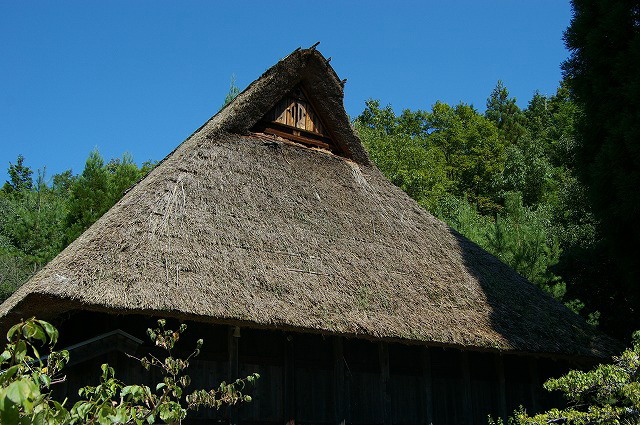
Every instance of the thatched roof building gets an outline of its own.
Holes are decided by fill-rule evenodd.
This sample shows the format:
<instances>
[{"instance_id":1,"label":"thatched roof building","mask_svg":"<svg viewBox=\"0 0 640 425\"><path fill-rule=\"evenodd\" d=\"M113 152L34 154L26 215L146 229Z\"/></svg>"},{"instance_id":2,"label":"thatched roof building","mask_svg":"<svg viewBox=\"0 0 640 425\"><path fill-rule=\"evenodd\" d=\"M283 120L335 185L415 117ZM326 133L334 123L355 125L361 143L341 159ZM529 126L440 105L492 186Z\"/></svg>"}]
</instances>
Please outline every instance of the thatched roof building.
<instances>
[{"instance_id":1,"label":"thatched roof building","mask_svg":"<svg viewBox=\"0 0 640 425\"><path fill-rule=\"evenodd\" d=\"M33 315L56 321L75 361L67 386L56 394L61 398L75 396L73 386L89 385L99 362L116 363L124 381L143 379L139 367L121 353L145 353L143 334L151 315L192 322L199 336L213 342L195 364L194 383L205 387L252 372L262 373L253 402L238 412L202 413L198 423L273 424L455 424L486 423L487 414L502 415L523 404L531 411L556 403L540 390L541 380L565 370L569 362L587 362L610 355L611 341L504 264L427 212L383 176L369 159L344 110L342 83L323 56L315 49L297 50L276 64L186 140L91 227L0 306L1 325Z\"/></svg>"},{"instance_id":2,"label":"thatched roof building","mask_svg":"<svg viewBox=\"0 0 640 425\"><path fill-rule=\"evenodd\" d=\"M607 341L577 316L505 265L430 214L392 184L371 163L343 108L343 88L339 78L318 50L297 50L276 64L187 139L90 228L13 295L0 308L4 320L34 315L49 316L75 309L130 313L145 313L208 321L479 349L601 357L608 354ZM292 125L269 131L276 107L295 90L301 95L321 132L283 132Z\"/></svg>"}]
</instances>

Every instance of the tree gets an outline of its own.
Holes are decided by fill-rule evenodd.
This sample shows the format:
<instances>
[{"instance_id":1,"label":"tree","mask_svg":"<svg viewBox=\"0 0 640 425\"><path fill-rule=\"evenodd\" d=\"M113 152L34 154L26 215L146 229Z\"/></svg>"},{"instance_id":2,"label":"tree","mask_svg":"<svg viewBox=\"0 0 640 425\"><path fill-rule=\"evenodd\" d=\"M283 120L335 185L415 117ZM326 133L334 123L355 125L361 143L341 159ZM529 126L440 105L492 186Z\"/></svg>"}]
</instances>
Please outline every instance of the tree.
<instances>
[{"instance_id":1,"label":"tree","mask_svg":"<svg viewBox=\"0 0 640 425\"><path fill-rule=\"evenodd\" d=\"M355 126L372 158L385 175L397 186L401 188L423 206L429 209L435 207L438 198L448 190L449 182L446 175L446 165L444 157L441 151L434 147L425 147L424 135L418 128L424 125L424 112L413 113L405 110L401 116L397 118L390 107L380 109L378 101L367 101L367 107L361 116L355 121Z\"/></svg>"},{"instance_id":2,"label":"tree","mask_svg":"<svg viewBox=\"0 0 640 425\"><path fill-rule=\"evenodd\" d=\"M637 2L626 0L572 0L573 18L564 35L566 45L572 55L563 65L564 74L575 101L583 108L584 114L578 125L579 135L577 161L579 175L588 188L588 194L613 266L609 272L616 296L618 320L612 329L629 331L640 324L637 308L640 298L640 261L640 222L637 217L640 210L640 82L640 22Z\"/></svg>"},{"instance_id":3,"label":"tree","mask_svg":"<svg viewBox=\"0 0 640 425\"><path fill-rule=\"evenodd\" d=\"M63 246L64 233L64 218L66 214L66 197L53 192L46 184L45 169L39 170L36 185L33 184L31 169L24 164L24 157L20 156L16 164L9 167L10 180L0 194L0 299L4 299L8 296L37 270L56 255Z\"/></svg>"},{"instance_id":4,"label":"tree","mask_svg":"<svg viewBox=\"0 0 640 425\"><path fill-rule=\"evenodd\" d=\"M229 91L225 97L222 107L223 108L233 101L237 96L240 92L239 88L236 85L236 79L235 75L232 75L231 80Z\"/></svg>"},{"instance_id":5,"label":"tree","mask_svg":"<svg viewBox=\"0 0 640 425\"><path fill-rule=\"evenodd\" d=\"M63 380L61 374L69 359L68 351L54 351L53 347L58 339L58 332L50 323L33 318L21 322L11 327L7 334L8 343L0 358L0 424L48 424L52 425L79 424L131 424L154 423L158 420L168 424L179 424L187 415L188 411L204 407L215 408L251 401L251 397L243 393L247 384L255 382L260 376L256 373L228 384L223 382L216 388L208 390L198 389L184 396L185 389L190 386L190 377L185 373L192 358L198 355L204 340L198 340L195 349L184 359L174 357L172 351L186 327L183 323L178 330L167 329L165 320L159 320L157 328L148 330L148 335L158 348L166 353L165 358L161 359L151 354L138 360L145 369L157 368L164 378L153 389L145 385L127 385L115 378L115 370L106 363L101 366L101 374L98 385L84 387L78 392L82 398L69 409L62 403L52 397L51 388ZM43 358L37 347L45 346L48 352Z\"/></svg>"},{"instance_id":6,"label":"tree","mask_svg":"<svg viewBox=\"0 0 640 425\"><path fill-rule=\"evenodd\" d=\"M83 173L78 177L69 170L55 175L49 180L46 175L46 167L39 171L34 185L31 169L24 164L24 158L20 156L16 164L11 164L8 170L11 178L0 192L0 300L4 300L18 287L62 250L69 243L119 200L127 188L143 177L154 167L155 163L146 161L139 169L127 152L120 158L113 159L106 164L98 152L94 150L89 156Z\"/></svg>"},{"instance_id":7,"label":"tree","mask_svg":"<svg viewBox=\"0 0 640 425\"><path fill-rule=\"evenodd\" d=\"M67 170L63 172L55 175L54 174L52 184L52 188L58 195L63 196L69 196L74 182L76 177L73 175L71 170Z\"/></svg>"},{"instance_id":8,"label":"tree","mask_svg":"<svg viewBox=\"0 0 640 425\"><path fill-rule=\"evenodd\" d=\"M60 176L60 183L69 184L70 191L69 206L69 211L67 215L67 244L72 241L99 218L121 198L125 191L148 173L155 164L151 162L147 162L139 169L130 154L126 153L120 158L113 159L105 165L104 160L97 150L93 150L89 155L82 174L65 182L66 176Z\"/></svg>"},{"instance_id":9,"label":"tree","mask_svg":"<svg viewBox=\"0 0 640 425\"><path fill-rule=\"evenodd\" d=\"M565 295L565 286L552 271L552 267L558 262L560 251L558 240L554 234L551 224L549 211L543 206L534 209L528 208L523 205L521 192L507 193L504 208L486 232L484 247L529 280L559 299Z\"/></svg>"},{"instance_id":10,"label":"tree","mask_svg":"<svg viewBox=\"0 0 640 425\"><path fill-rule=\"evenodd\" d=\"M433 107L427 119L429 128L429 132L426 141L429 145L437 147L443 152L447 166L447 178L453 182L453 195L460 197L464 197L474 204L480 211L487 213L495 213L498 208L498 188L496 183L504 167L505 153L505 147L494 124L476 111L472 106L461 103L454 107L438 102Z\"/></svg>"},{"instance_id":11,"label":"tree","mask_svg":"<svg viewBox=\"0 0 640 425\"><path fill-rule=\"evenodd\" d=\"M512 144L516 144L525 133L524 122L524 117L519 107L517 106L515 98L510 98L509 93L503 82L499 80L487 101L486 108L485 117L495 123L505 140Z\"/></svg>"},{"instance_id":12,"label":"tree","mask_svg":"<svg viewBox=\"0 0 640 425\"><path fill-rule=\"evenodd\" d=\"M18 155L16 164L10 164L8 171L11 180L5 182L3 189L6 193L19 193L30 190L33 186L32 176L33 172L30 168L24 165L24 158L22 155Z\"/></svg>"},{"instance_id":13,"label":"tree","mask_svg":"<svg viewBox=\"0 0 640 425\"><path fill-rule=\"evenodd\" d=\"M68 241L70 242L78 236L89 226L94 222L107 210L110 199L108 184L108 173L104 166L104 161L102 157L95 148L89 155L82 173L75 181L71 188L71 195L67 223L69 227Z\"/></svg>"}]
</instances>

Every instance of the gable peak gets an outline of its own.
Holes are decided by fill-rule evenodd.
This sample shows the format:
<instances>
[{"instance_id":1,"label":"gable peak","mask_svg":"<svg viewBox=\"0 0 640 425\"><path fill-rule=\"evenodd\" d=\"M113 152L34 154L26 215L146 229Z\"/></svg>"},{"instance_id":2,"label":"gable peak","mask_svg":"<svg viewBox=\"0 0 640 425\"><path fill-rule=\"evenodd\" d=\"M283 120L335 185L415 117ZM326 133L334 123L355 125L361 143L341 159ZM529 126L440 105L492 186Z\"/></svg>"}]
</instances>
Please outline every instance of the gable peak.
<instances>
[{"instance_id":1,"label":"gable peak","mask_svg":"<svg viewBox=\"0 0 640 425\"><path fill-rule=\"evenodd\" d=\"M297 49L270 68L259 78L252 83L218 114L210 124L220 130L234 133L245 134L251 132L265 132L309 146L320 147L364 165L370 165L369 157L352 127L343 105L343 84L329 63L320 52L314 49ZM268 126L271 130L265 131Z\"/></svg>"}]
</instances>

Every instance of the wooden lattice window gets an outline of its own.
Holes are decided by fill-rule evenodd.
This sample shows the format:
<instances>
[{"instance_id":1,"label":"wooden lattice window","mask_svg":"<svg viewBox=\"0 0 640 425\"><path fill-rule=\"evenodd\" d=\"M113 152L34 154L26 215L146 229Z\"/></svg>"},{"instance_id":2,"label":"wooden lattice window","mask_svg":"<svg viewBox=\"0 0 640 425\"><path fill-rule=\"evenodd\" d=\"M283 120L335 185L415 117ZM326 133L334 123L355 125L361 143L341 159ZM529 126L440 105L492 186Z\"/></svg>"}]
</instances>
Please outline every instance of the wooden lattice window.
<instances>
[{"instance_id":1,"label":"wooden lattice window","mask_svg":"<svg viewBox=\"0 0 640 425\"><path fill-rule=\"evenodd\" d=\"M278 102L252 130L275 135L308 145L320 147L336 152L341 152L332 141L326 129L317 113L301 87L297 87Z\"/></svg>"},{"instance_id":2,"label":"wooden lattice window","mask_svg":"<svg viewBox=\"0 0 640 425\"><path fill-rule=\"evenodd\" d=\"M272 110L269 117L271 121L293 127L320 135L324 135L324 130L319 118L307 101L301 89L297 88L289 95L282 99Z\"/></svg>"}]
</instances>

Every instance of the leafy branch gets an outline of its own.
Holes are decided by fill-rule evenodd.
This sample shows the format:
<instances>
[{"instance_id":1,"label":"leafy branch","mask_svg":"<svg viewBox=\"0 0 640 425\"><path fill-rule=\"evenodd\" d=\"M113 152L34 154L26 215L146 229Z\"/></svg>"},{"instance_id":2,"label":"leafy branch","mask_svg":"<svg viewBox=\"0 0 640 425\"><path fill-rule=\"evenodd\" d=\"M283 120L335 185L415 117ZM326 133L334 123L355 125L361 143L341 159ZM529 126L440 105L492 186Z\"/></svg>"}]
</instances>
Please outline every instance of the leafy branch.
<instances>
[{"instance_id":1,"label":"leafy branch","mask_svg":"<svg viewBox=\"0 0 640 425\"><path fill-rule=\"evenodd\" d=\"M115 370L107 364L102 364L100 380L98 386L86 386L79 390L80 400L69 409L65 407L66 401L60 402L53 399L50 390L51 386L67 379L60 373L69 360L69 353L65 350L57 352L52 349L58 338L58 331L48 322L32 318L14 325L7 334L8 343L0 358L0 422L15 424L134 424L155 423L159 419L165 423L180 424L190 410L196 410L203 407L218 409L223 406L252 401L251 397L244 392L248 384L253 384L260 377L256 373L230 383L223 382L211 390L198 389L184 396L185 390L192 382L186 371L194 357L199 355L204 340L198 340L195 349L184 359L175 357L172 351L187 327L183 323L178 330L166 329L166 320L159 320L157 328L148 330L148 334L155 345L165 353L162 359L153 354L137 359L145 369L158 368L164 378L153 389L145 385L126 385L115 377ZM45 346L49 353L45 358L40 355L37 345Z\"/></svg>"}]
</instances>

